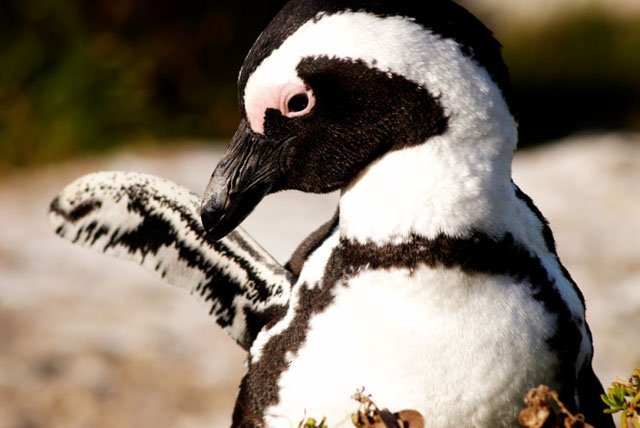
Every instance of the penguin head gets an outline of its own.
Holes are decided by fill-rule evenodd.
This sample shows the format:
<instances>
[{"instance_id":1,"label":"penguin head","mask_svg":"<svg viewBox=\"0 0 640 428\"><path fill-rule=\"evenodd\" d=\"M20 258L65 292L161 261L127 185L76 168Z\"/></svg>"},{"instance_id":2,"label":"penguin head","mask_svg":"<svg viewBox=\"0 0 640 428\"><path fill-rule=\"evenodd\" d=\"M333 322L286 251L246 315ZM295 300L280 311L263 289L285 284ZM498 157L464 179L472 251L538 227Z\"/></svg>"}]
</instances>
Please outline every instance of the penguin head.
<instances>
[{"instance_id":1,"label":"penguin head","mask_svg":"<svg viewBox=\"0 0 640 428\"><path fill-rule=\"evenodd\" d=\"M511 112L511 93L507 69L501 57L500 46L488 29L465 9L447 0L293 0L287 4L260 36L249 53L239 74L239 101L242 120L226 152L214 171L204 196L201 213L204 226L211 238L219 239L239 225L265 195L285 189L322 193L348 187L370 165L390 152L428 143L438 136L467 133L481 135L507 123L511 134L515 134L515 121ZM495 147L472 149L480 151L496 151Z\"/></svg>"}]
</instances>

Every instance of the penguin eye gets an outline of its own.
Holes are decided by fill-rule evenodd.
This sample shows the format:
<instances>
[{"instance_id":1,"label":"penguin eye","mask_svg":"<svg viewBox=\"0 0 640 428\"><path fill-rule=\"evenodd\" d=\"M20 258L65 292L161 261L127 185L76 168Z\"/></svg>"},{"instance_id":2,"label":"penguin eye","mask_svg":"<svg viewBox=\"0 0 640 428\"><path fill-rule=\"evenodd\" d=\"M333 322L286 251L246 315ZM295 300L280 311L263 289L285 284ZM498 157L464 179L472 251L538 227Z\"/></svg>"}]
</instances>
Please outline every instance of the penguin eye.
<instances>
[{"instance_id":1,"label":"penguin eye","mask_svg":"<svg viewBox=\"0 0 640 428\"><path fill-rule=\"evenodd\" d=\"M303 116L310 112L313 107L315 101L312 92L307 89L303 89L305 92L296 92L291 94L286 100L283 111L285 116L291 118Z\"/></svg>"},{"instance_id":2,"label":"penguin eye","mask_svg":"<svg viewBox=\"0 0 640 428\"><path fill-rule=\"evenodd\" d=\"M297 94L290 98L287 104L288 111L291 113L295 113L304 111L308 107L309 103L309 99L306 93Z\"/></svg>"}]
</instances>

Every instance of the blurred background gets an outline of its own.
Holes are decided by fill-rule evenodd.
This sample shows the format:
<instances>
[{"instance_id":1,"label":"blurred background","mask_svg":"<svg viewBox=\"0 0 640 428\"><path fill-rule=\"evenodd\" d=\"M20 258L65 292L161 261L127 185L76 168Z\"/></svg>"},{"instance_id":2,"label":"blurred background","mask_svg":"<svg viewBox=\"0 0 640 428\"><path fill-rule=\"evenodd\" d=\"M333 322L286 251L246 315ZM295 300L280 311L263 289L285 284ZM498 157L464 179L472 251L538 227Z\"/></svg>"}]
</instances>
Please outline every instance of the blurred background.
<instances>
[{"instance_id":1,"label":"blurred background","mask_svg":"<svg viewBox=\"0 0 640 428\"><path fill-rule=\"evenodd\" d=\"M0 427L227 427L244 355L217 330L188 295L165 286L138 268L72 246L54 237L45 220L48 202L63 186L81 174L103 169L143 171L170 178L200 192L238 121L236 77L247 50L284 2L164 0L0 0L0 337ZM558 241L561 257L585 292L596 343L596 369L606 383L640 365L640 199L640 0L535 0L467 0L462 3L492 28L504 46L504 55L511 72L519 112L521 149L514 164L514 176L550 219ZM244 226L283 262L298 242L334 211L336 197L286 193L268 198Z\"/></svg>"},{"instance_id":2,"label":"blurred background","mask_svg":"<svg viewBox=\"0 0 640 428\"><path fill-rule=\"evenodd\" d=\"M283 4L284 0L231 2L155 0L80 0L63 2L52 0L1 0L0 5L0 151L0 171L51 161L126 144L170 144L185 138L208 139L231 136L238 119L235 80L244 57L257 35ZM504 53L511 70L521 116L521 142L524 147L585 130L640 129L640 3L636 0L576 0L527 2L488 0L467 0L463 3L487 22L505 46Z\"/></svg>"}]
</instances>

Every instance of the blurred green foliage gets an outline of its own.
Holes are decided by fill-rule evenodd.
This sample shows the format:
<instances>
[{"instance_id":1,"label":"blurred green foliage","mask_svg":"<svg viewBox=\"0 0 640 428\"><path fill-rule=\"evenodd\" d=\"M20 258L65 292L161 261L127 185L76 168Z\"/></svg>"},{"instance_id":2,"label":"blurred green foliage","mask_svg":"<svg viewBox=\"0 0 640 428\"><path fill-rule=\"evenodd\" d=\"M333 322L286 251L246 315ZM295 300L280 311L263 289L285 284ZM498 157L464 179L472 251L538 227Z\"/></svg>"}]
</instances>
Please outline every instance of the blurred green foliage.
<instances>
[{"instance_id":1,"label":"blurred green foliage","mask_svg":"<svg viewBox=\"0 0 640 428\"><path fill-rule=\"evenodd\" d=\"M640 369L635 369L631 377L627 380L623 382L614 382L607 388L606 393L601 395L601 398L607 406L605 413L615 414L620 412L620 424L622 428L640 428Z\"/></svg>"},{"instance_id":2,"label":"blurred green foliage","mask_svg":"<svg viewBox=\"0 0 640 428\"><path fill-rule=\"evenodd\" d=\"M238 121L235 80L245 54L261 30L282 5L284 0L265 2L231 2L156 0L0 0L0 152L0 170L52 161L133 141L161 142L187 138L211 139L230 136ZM521 139L526 144L560 136L582 129L601 128L640 128L640 21L623 23L611 21L596 12L562 18L537 29L523 28L500 35L513 76L521 120Z\"/></svg>"},{"instance_id":3,"label":"blurred green foliage","mask_svg":"<svg viewBox=\"0 0 640 428\"><path fill-rule=\"evenodd\" d=\"M90 0L68 1L46 0L0 0L0 152L0 169L56 160L80 153L98 150L131 141L158 141L179 138L208 138L231 135L238 121L235 80L244 56L261 29L281 6L277 3L244 5L206 1L138 0Z\"/></svg>"},{"instance_id":4,"label":"blurred green foliage","mask_svg":"<svg viewBox=\"0 0 640 428\"><path fill-rule=\"evenodd\" d=\"M504 47L504 56L510 69L520 116L520 129L522 145L532 144L552 138L562 137L577 131L622 129L640 131L640 16L626 20L612 18L595 9L588 9L581 12L565 15L537 27L511 29L500 37Z\"/></svg>"}]
</instances>

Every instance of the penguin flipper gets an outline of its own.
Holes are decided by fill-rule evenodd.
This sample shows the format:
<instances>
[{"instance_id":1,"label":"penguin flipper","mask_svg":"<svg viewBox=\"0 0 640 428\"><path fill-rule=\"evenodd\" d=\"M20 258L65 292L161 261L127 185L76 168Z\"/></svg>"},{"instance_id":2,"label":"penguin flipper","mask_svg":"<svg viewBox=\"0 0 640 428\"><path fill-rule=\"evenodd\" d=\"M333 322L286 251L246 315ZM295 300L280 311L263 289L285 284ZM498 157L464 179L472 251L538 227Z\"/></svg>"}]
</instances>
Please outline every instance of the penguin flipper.
<instances>
[{"instance_id":1,"label":"penguin flipper","mask_svg":"<svg viewBox=\"0 0 640 428\"><path fill-rule=\"evenodd\" d=\"M242 229L237 229L220 241L213 242L208 239L200 219L200 198L185 188L172 182L146 174L119 172L101 172L84 176L67 186L52 202L49 209L50 222L58 235L78 245L91 248L112 256L136 262L170 284L186 289L200 301L219 325L243 348L248 349L262 327L281 315L287 307L293 276L264 250Z\"/></svg>"},{"instance_id":2,"label":"penguin flipper","mask_svg":"<svg viewBox=\"0 0 640 428\"><path fill-rule=\"evenodd\" d=\"M602 385L593 370L591 364L586 364L584 368L581 370L577 380L576 387L577 394L579 401L579 407L578 411L584 415L587 422L597 428L614 428L613 417L609 414L604 413L605 405L599 396L605 393Z\"/></svg>"}]
</instances>

